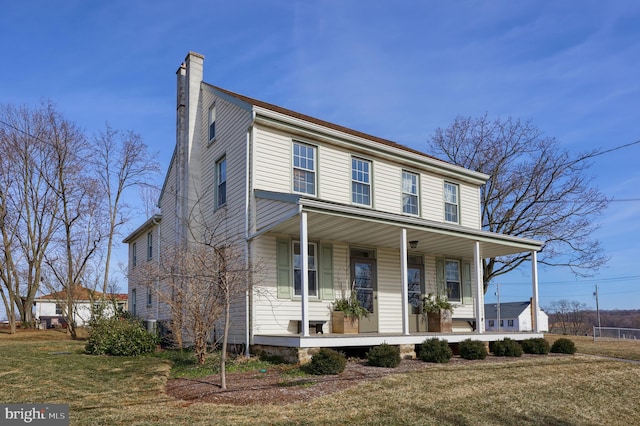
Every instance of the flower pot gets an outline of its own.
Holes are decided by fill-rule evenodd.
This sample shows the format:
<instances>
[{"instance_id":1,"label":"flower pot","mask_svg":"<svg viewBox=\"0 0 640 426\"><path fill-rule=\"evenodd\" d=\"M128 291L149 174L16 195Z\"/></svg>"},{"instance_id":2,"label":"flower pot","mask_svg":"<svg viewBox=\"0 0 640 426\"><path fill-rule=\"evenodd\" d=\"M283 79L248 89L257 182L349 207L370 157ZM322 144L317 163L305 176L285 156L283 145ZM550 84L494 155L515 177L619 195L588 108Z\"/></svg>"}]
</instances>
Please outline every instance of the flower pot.
<instances>
[{"instance_id":1,"label":"flower pot","mask_svg":"<svg viewBox=\"0 0 640 426\"><path fill-rule=\"evenodd\" d=\"M332 332L342 334L358 334L359 327L359 323L358 318L353 318L345 317L344 312L340 311L333 311L331 319L332 325Z\"/></svg>"},{"instance_id":2,"label":"flower pot","mask_svg":"<svg viewBox=\"0 0 640 426\"><path fill-rule=\"evenodd\" d=\"M436 313L427 313L428 332L452 333L452 314L451 310L441 310Z\"/></svg>"}]
</instances>

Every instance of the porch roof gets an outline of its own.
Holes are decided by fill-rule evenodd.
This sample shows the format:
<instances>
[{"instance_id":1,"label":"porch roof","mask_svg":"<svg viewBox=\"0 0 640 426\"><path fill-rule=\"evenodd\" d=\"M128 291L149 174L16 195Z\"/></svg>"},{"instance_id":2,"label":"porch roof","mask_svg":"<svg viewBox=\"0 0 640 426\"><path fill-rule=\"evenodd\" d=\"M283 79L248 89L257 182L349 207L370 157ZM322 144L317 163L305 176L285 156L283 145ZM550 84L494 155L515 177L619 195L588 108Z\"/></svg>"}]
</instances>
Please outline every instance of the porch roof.
<instances>
[{"instance_id":1,"label":"porch roof","mask_svg":"<svg viewBox=\"0 0 640 426\"><path fill-rule=\"evenodd\" d=\"M263 198L286 204L298 205L298 212L306 211L308 215L308 231L310 240L317 239L332 241L345 241L355 245L378 247L397 248L400 243L400 229L405 228L407 232L407 241L419 241L415 251L426 252L441 256L474 257L474 241L479 241L481 257L486 258L514 254L532 250L539 251L544 244L540 241L493 233L452 224L436 222L416 217L390 213L361 207L312 199L295 194L287 194L256 190L255 194L257 198ZM282 217L278 220L260 228L254 236L267 232L272 232L297 236L300 230L299 214Z\"/></svg>"}]
</instances>

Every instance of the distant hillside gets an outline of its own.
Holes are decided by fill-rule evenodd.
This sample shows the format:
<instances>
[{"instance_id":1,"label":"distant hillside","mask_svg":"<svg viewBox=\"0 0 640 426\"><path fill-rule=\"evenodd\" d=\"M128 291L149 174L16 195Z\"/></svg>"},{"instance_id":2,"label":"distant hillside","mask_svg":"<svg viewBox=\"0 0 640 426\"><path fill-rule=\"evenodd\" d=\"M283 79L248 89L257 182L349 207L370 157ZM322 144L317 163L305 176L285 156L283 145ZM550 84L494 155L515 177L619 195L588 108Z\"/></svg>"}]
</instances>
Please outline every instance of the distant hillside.
<instances>
[{"instance_id":1,"label":"distant hillside","mask_svg":"<svg viewBox=\"0 0 640 426\"><path fill-rule=\"evenodd\" d=\"M551 333L581 335L591 335L593 331L593 327L598 325L597 314L595 310L584 310L586 311L568 312L563 316L559 314L547 312L549 316L549 325ZM640 310L600 310L600 326L605 327L630 328L640 329Z\"/></svg>"}]
</instances>

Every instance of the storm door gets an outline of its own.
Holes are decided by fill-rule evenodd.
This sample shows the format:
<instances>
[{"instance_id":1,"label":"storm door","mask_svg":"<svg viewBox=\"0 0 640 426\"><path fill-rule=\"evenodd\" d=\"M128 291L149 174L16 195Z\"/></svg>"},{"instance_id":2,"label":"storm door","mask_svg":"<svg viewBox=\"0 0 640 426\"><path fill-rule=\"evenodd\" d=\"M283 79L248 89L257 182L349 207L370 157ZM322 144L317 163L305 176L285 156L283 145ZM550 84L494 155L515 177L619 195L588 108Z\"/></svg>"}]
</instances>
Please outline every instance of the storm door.
<instances>
[{"instance_id":1,"label":"storm door","mask_svg":"<svg viewBox=\"0 0 640 426\"><path fill-rule=\"evenodd\" d=\"M356 249L351 249L351 256L350 260L351 266L351 279L353 288L356 292L358 300L370 313L368 317L359 319L359 332L378 332L377 297L377 275L375 254L373 251Z\"/></svg>"}]
</instances>

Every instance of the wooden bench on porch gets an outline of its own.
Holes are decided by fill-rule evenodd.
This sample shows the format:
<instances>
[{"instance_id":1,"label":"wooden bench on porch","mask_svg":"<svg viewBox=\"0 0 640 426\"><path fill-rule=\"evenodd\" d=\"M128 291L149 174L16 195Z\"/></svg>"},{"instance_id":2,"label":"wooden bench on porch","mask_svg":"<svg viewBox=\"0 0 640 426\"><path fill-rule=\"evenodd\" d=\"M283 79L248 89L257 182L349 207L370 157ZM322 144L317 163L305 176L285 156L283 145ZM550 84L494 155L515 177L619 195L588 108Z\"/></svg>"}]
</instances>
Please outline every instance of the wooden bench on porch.
<instances>
[{"instance_id":1,"label":"wooden bench on porch","mask_svg":"<svg viewBox=\"0 0 640 426\"><path fill-rule=\"evenodd\" d=\"M308 321L309 325L309 329L311 330L315 330L316 335L317 334L324 334L323 329L324 324L328 322L328 320L310 320ZM294 322L298 323L297 324L297 332L300 333L302 332L302 321L299 320Z\"/></svg>"}]
</instances>

